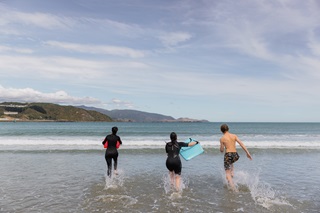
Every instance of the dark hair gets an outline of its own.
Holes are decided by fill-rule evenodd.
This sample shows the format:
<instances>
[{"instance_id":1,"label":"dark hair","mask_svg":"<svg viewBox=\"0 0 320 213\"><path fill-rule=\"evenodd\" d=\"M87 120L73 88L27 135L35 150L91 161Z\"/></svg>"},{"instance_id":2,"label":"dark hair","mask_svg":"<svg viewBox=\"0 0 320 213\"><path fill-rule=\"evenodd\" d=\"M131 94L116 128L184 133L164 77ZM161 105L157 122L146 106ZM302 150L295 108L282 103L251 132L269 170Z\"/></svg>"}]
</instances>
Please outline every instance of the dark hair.
<instances>
[{"instance_id":1,"label":"dark hair","mask_svg":"<svg viewBox=\"0 0 320 213\"><path fill-rule=\"evenodd\" d=\"M177 136L175 132L173 132L170 134L170 138L172 142L177 140Z\"/></svg>"},{"instance_id":2,"label":"dark hair","mask_svg":"<svg viewBox=\"0 0 320 213\"><path fill-rule=\"evenodd\" d=\"M224 133L230 130L229 129L229 128L227 124L222 124L220 128L222 133Z\"/></svg>"},{"instance_id":3,"label":"dark hair","mask_svg":"<svg viewBox=\"0 0 320 213\"><path fill-rule=\"evenodd\" d=\"M116 135L115 134L117 133L118 129L116 126L114 127L112 127L112 134Z\"/></svg>"}]
</instances>

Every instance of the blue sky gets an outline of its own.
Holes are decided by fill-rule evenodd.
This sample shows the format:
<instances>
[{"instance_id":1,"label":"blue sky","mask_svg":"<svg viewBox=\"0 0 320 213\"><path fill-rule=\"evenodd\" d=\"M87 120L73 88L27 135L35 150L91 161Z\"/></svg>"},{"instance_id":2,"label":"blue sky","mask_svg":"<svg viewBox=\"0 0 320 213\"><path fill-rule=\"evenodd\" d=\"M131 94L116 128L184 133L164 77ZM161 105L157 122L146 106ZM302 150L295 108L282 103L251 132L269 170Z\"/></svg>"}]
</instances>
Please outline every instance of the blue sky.
<instances>
[{"instance_id":1,"label":"blue sky","mask_svg":"<svg viewBox=\"0 0 320 213\"><path fill-rule=\"evenodd\" d=\"M156 1L144 0L27 0L0 0L0 101L39 102L50 102L59 104L92 106L107 109L131 109L168 115L178 118L183 117L198 119L205 119L215 122L282 122L320 122L320 2L315 0L243 0L239 1L227 0L160 0Z\"/></svg>"}]
</instances>

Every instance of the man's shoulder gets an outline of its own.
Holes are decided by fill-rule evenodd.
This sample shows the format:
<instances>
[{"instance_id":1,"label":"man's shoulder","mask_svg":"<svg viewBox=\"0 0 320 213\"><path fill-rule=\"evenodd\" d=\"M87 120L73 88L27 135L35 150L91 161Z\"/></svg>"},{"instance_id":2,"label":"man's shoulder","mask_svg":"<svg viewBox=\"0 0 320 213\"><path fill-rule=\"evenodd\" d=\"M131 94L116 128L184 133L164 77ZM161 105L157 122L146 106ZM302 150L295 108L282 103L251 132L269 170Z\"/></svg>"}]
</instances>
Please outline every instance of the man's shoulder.
<instances>
[{"instance_id":1,"label":"man's shoulder","mask_svg":"<svg viewBox=\"0 0 320 213\"><path fill-rule=\"evenodd\" d=\"M232 134L233 137L239 137L235 134Z\"/></svg>"},{"instance_id":2,"label":"man's shoulder","mask_svg":"<svg viewBox=\"0 0 320 213\"><path fill-rule=\"evenodd\" d=\"M220 142L225 143L233 142L237 140L237 136L234 134L228 132L228 133L223 135L220 139Z\"/></svg>"},{"instance_id":3,"label":"man's shoulder","mask_svg":"<svg viewBox=\"0 0 320 213\"><path fill-rule=\"evenodd\" d=\"M233 138L237 138L237 135L233 133L229 133L231 132L227 133L229 134L229 137Z\"/></svg>"}]
</instances>

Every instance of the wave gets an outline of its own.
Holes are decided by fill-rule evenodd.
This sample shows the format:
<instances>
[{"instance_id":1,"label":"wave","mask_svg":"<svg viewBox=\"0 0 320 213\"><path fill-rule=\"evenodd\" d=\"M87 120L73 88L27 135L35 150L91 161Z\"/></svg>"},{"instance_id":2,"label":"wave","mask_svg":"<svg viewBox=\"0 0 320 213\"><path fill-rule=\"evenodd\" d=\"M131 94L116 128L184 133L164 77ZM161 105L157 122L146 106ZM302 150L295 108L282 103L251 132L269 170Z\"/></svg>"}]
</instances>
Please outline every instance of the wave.
<instances>
[{"instance_id":1,"label":"wave","mask_svg":"<svg viewBox=\"0 0 320 213\"><path fill-rule=\"evenodd\" d=\"M102 142L103 138L99 137L83 137L79 138L73 137L15 137L17 138L9 137L0 137L0 150L26 150L30 149L43 150L51 149L64 150L96 150L103 149ZM305 140L292 140L288 139L284 140L271 140L273 139L264 140L253 138L250 140L244 142L247 148L266 149L320 149L320 138L316 138ZM143 149L141 148L156 149L163 148L166 142L162 137L154 138L143 138L137 137L135 138L122 138L123 144L120 148L125 149ZM199 142L204 148L211 149L209 148L219 149L220 144L218 139L208 138L204 139Z\"/></svg>"}]
</instances>

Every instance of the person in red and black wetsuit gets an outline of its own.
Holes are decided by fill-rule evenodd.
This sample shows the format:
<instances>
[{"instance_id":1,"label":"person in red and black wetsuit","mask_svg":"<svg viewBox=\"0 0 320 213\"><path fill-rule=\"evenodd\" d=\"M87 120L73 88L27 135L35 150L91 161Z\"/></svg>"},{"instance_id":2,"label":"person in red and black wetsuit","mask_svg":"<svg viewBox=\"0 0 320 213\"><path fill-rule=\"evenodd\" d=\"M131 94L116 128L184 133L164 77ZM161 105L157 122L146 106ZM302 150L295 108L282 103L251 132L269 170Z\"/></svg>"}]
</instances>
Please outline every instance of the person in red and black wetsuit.
<instances>
[{"instance_id":1,"label":"person in red and black wetsuit","mask_svg":"<svg viewBox=\"0 0 320 213\"><path fill-rule=\"evenodd\" d=\"M114 170L116 175L117 173L117 165L118 153L117 149L122 143L121 139L120 138L117 134L118 128L116 127L112 127L112 134L107 135L102 143L106 148L105 157L107 164L108 167L107 174L110 178L111 177L112 163L112 158L114 162ZM107 142L107 146L105 145Z\"/></svg>"}]
</instances>

